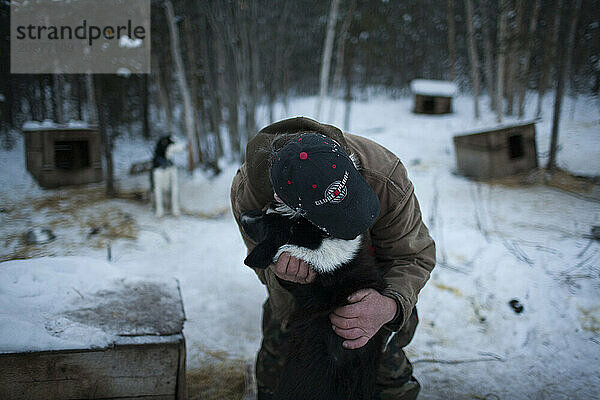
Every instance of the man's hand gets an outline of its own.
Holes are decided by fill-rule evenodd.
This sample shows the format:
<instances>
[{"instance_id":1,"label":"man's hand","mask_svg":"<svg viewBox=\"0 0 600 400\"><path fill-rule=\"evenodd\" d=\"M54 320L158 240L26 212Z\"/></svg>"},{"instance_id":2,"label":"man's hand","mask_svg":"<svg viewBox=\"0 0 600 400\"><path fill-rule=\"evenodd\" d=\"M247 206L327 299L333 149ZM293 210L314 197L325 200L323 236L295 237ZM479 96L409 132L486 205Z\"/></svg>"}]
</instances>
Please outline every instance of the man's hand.
<instances>
[{"instance_id":1,"label":"man's hand","mask_svg":"<svg viewBox=\"0 0 600 400\"><path fill-rule=\"evenodd\" d=\"M283 252L279 257L276 264L270 264L269 267L277 277L284 280L297 283L304 284L310 283L314 281L316 274L309 264L304 261L291 256L288 252Z\"/></svg>"},{"instance_id":2,"label":"man's hand","mask_svg":"<svg viewBox=\"0 0 600 400\"><path fill-rule=\"evenodd\" d=\"M395 300L389 297L383 295L373 289L362 289L351 295L348 299L350 304L336 309L330 316L330 320L333 326L335 333L346 340L342 344L344 348L355 349L364 346L379 330L382 326L393 319L397 310L397 304Z\"/></svg>"}]
</instances>

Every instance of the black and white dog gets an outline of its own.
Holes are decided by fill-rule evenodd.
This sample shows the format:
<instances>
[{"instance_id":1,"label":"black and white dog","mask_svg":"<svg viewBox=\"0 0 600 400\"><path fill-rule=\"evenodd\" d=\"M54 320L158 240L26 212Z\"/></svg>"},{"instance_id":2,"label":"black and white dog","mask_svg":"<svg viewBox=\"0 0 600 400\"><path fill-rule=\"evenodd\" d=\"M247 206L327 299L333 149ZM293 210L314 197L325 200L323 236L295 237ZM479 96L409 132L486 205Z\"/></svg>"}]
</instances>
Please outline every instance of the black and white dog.
<instances>
[{"instance_id":1,"label":"black and white dog","mask_svg":"<svg viewBox=\"0 0 600 400\"><path fill-rule=\"evenodd\" d=\"M377 371L384 342L384 334L381 330L362 347L357 349L346 349L342 347L343 339L332 330L329 314L339 307L346 305L348 296L361 289L371 288L381 291L385 286L383 279L375 266L375 260L363 243L362 235L353 240L336 239L331 237L303 217L296 215L286 205L271 206L266 212L256 211L241 214L242 229L258 244L245 259L245 264L252 267L265 268L277 259L282 252L287 251L293 256L308 262L318 274L311 284L296 284L280 281L294 296L296 303L289 325L291 341L284 367L281 372L275 398L281 400L316 400L320 399L337 400L372 400Z\"/></svg>"},{"instance_id":2,"label":"black and white dog","mask_svg":"<svg viewBox=\"0 0 600 400\"><path fill-rule=\"evenodd\" d=\"M161 218L164 214L163 195L169 191L171 194L171 204L172 214L176 216L180 215L179 198L179 191L177 173L177 169L173 162L172 155L183 150L183 146L180 142L173 140L171 136L163 136L158 141L155 147L150 177L151 183L151 188L154 197L156 216Z\"/></svg>"}]
</instances>

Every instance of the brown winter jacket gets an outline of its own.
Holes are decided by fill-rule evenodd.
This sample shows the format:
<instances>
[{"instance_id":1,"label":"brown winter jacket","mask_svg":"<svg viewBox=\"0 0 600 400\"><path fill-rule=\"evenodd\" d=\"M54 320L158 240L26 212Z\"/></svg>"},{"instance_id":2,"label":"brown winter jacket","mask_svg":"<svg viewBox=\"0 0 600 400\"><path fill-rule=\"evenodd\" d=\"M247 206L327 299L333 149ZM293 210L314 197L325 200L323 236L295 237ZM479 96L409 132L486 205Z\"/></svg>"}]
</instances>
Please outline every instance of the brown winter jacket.
<instances>
[{"instance_id":1,"label":"brown winter jacket","mask_svg":"<svg viewBox=\"0 0 600 400\"><path fill-rule=\"evenodd\" d=\"M373 246L380 268L386 271L384 277L389 286L383 294L395 299L399 306L396 318L385 326L392 330L398 330L407 322L416 303L418 294L428 279L435 264L435 244L422 220L419 206L405 168L395 155L383 147L363 137L342 133L339 129L307 118L299 117L278 122L264 128L247 144L246 161L241 167L234 178L231 190L232 210L238 226L241 212L263 208L274 198L269 176L271 145L273 139L277 133L316 132L324 134L336 140L349 154L353 154L357 159L360 173L371 186L379 198L381 210L379 215L365 236L368 245ZM282 287L270 269L255 270L261 282L267 286L274 317L281 321L286 321L292 309L293 299L289 291ZM256 245L240 230L249 252Z\"/></svg>"}]
</instances>

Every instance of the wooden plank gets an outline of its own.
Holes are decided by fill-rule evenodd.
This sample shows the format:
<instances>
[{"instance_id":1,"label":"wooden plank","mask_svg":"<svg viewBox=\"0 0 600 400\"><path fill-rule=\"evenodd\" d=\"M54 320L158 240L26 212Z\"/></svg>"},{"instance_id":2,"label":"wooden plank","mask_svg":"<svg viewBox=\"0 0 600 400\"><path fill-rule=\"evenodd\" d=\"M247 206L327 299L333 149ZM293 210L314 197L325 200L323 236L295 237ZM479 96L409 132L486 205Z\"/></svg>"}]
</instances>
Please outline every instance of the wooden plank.
<instances>
[{"instance_id":1,"label":"wooden plank","mask_svg":"<svg viewBox=\"0 0 600 400\"><path fill-rule=\"evenodd\" d=\"M181 343L170 343L117 346L109 350L75 352L69 351L34 353L4 354L0 356L0 399L91 399L122 398L146 396L150 398L164 398L175 399L178 385L185 387L185 381L181 382L178 374L182 373L185 380L185 366L181 369L182 350Z\"/></svg>"},{"instance_id":2,"label":"wooden plank","mask_svg":"<svg viewBox=\"0 0 600 400\"><path fill-rule=\"evenodd\" d=\"M151 396L147 396L125 397L111 398L97 399L100 400L172 400L174 396L168 395L169 396L159 395L149 395Z\"/></svg>"},{"instance_id":3,"label":"wooden plank","mask_svg":"<svg viewBox=\"0 0 600 400\"><path fill-rule=\"evenodd\" d=\"M184 338L182 334L182 339L179 343L179 355L177 375L176 394L175 398L178 400L186 400L188 396L187 397L186 374L186 344Z\"/></svg>"}]
</instances>

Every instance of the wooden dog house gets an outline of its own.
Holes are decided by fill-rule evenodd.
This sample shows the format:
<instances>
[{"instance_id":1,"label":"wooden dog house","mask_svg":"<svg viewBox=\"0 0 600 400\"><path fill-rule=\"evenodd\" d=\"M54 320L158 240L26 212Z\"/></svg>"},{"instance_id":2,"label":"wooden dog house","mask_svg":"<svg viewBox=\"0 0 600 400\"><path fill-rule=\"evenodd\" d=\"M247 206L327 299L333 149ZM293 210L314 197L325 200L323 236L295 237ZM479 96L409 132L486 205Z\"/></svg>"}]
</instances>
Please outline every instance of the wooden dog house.
<instances>
[{"instance_id":1,"label":"wooden dog house","mask_svg":"<svg viewBox=\"0 0 600 400\"><path fill-rule=\"evenodd\" d=\"M101 145L100 134L96 128L82 123L73 123L64 125L46 121L42 123L27 123L22 127L25 138L26 164L28 170L43 188L54 188L60 186L82 184L103 181L103 176L101 158Z\"/></svg>"},{"instance_id":2,"label":"wooden dog house","mask_svg":"<svg viewBox=\"0 0 600 400\"><path fill-rule=\"evenodd\" d=\"M95 293L82 288L97 285L98 269L91 263L93 278L85 278L87 264L77 265L78 273L68 273L74 269L71 264L60 265L56 273L64 277L59 288L49 286L41 279L31 291L35 296L52 299L45 304L14 298L15 304L24 303L20 309L24 315L30 315L27 329L34 329L33 333L26 331L21 339L8 335L0 346L0 399L23 400L68 399L115 399L186 400L186 347L182 331L185 318L178 281L129 281L125 277ZM46 331L57 341L47 340L39 333ZM23 274L31 273L24 266ZM52 292L54 297L47 297L48 292ZM45 264L50 270L54 264Z\"/></svg>"},{"instance_id":3,"label":"wooden dog house","mask_svg":"<svg viewBox=\"0 0 600 400\"><path fill-rule=\"evenodd\" d=\"M414 95L414 112L422 114L444 114L453 112L452 105L452 100L457 92L457 87L454 83L446 81L418 79L411 82L411 90Z\"/></svg>"},{"instance_id":4,"label":"wooden dog house","mask_svg":"<svg viewBox=\"0 0 600 400\"><path fill-rule=\"evenodd\" d=\"M529 171L538 167L535 133L535 122L503 126L492 130L487 130L453 137L458 170L461 174L478 179L497 178Z\"/></svg>"}]
</instances>

